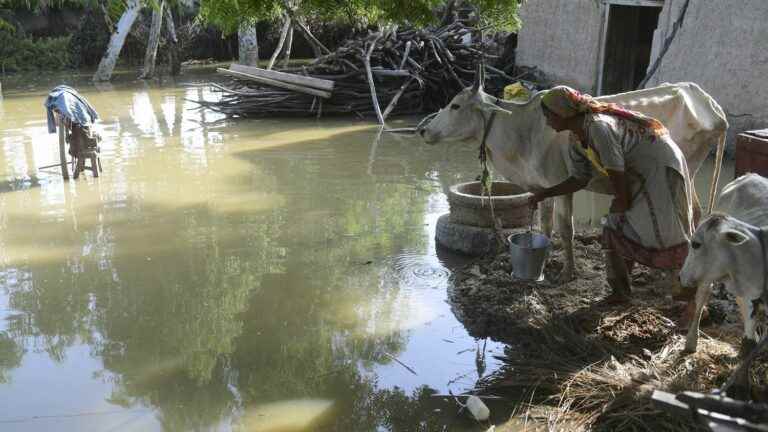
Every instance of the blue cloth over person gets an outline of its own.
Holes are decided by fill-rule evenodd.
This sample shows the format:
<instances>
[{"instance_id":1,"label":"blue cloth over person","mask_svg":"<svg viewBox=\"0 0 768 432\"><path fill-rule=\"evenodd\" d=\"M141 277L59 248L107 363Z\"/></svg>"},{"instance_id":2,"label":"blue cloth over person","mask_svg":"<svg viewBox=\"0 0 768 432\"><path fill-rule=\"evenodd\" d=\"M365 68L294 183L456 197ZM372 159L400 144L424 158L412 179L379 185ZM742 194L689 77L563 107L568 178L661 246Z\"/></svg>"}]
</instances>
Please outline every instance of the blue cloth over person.
<instances>
[{"instance_id":1,"label":"blue cloth over person","mask_svg":"<svg viewBox=\"0 0 768 432\"><path fill-rule=\"evenodd\" d=\"M47 110L47 120L49 133L57 133L56 124L54 114L54 109L73 123L88 127L98 119L98 115L94 108L89 104L87 100L74 89L65 85L60 85L51 90L44 104Z\"/></svg>"}]
</instances>

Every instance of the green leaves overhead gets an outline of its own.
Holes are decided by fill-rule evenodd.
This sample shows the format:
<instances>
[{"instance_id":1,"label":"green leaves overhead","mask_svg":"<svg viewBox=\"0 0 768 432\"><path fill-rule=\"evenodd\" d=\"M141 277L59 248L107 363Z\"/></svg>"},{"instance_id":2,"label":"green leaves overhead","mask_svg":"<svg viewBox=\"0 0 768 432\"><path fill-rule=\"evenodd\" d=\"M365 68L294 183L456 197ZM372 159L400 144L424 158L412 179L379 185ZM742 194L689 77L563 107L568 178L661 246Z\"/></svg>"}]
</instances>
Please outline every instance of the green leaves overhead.
<instances>
[{"instance_id":1,"label":"green leaves overhead","mask_svg":"<svg viewBox=\"0 0 768 432\"><path fill-rule=\"evenodd\" d=\"M345 22L360 26L392 23L421 26L437 23L441 17L437 11L446 5L444 0L304 0L298 3L297 12L307 20L326 22ZM247 23L278 18L284 4L283 0L200 0L200 15L201 19L218 27L226 33L235 32L241 23ZM516 30L520 23L517 15L519 0L469 0L464 2L479 10L481 24L500 30Z\"/></svg>"}]
</instances>

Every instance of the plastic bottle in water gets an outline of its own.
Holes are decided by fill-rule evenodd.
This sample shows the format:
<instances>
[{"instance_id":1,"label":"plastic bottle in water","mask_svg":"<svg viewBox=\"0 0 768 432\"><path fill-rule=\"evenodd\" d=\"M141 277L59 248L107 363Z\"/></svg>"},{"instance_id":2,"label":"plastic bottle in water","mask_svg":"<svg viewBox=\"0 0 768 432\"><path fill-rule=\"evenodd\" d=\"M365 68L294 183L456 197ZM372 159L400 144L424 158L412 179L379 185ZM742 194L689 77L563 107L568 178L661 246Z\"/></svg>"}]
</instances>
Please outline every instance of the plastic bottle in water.
<instances>
[{"instance_id":1,"label":"plastic bottle in water","mask_svg":"<svg viewBox=\"0 0 768 432\"><path fill-rule=\"evenodd\" d=\"M476 396L472 395L467 398L466 406L475 419L479 421L484 421L488 419L490 414L489 408L483 403L481 399Z\"/></svg>"}]
</instances>

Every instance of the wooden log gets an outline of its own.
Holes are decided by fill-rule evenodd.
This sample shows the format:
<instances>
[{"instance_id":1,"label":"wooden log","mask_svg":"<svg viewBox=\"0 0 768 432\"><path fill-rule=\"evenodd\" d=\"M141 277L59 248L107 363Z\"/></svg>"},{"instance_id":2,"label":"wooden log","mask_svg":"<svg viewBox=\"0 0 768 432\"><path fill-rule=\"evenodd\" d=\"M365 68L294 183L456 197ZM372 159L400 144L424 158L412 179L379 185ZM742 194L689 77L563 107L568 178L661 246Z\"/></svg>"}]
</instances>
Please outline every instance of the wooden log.
<instances>
[{"instance_id":1,"label":"wooden log","mask_svg":"<svg viewBox=\"0 0 768 432\"><path fill-rule=\"evenodd\" d=\"M284 0L283 3L285 12L288 16L296 25L298 29L312 47L315 53L315 57L318 58L325 54L331 53L332 52L317 39L312 34L300 18L296 16L295 12L288 0Z\"/></svg>"},{"instance_id":2,"label":"wooden log","mask_svg":"<svg viewBox=\"0 0 768 432\"><path fill-rule=\"evenodd\" d=\"M60 166L62 174L64 180L69 180L69 175L66 158L66 153L65 149L66 141L66 128L65 123L61 115L56 114L56 121L58 129L59 145Z\"/></svg>"},{"instance_id":3,"label":"wooden log","mask_svg":"<svg viewBox=\"0 0 768 432\"><path fill-rule=\"evenodd\" d=\"M259 77L261 77L283 82L321 90L329 92L333 92L335 84L334 81L321 79L276 71L271 71L255 67L232 63L229 70Z\"/></svg>"},{"instance_id":4,"label":"wooden log","mask_svg":"<svg viewBox=\"0 0 768 432\"><path fill-rule=\"evenodd\" d=\"M404 69L405 64L409 56L412 44L412 41L408 40L405 45L405 50L400 64L399 69Z\"/></svg>"},{"instance_id":5,"label":"wooden log","mask_svg":"<svg viewBox=\"0 0 768 432\"><path fill-rule=\"evenodd\" d=\"M287 68L288 66L291 54L293 41L294 30L293 26L290 27L284 50L283 68Z\"/></svg>"},{"instance_id":6,"label":"wooden log","mask_svg":"<svg viewBox=\"0 0 768 432\"><path fill-rule=\"evenodd\" d=\"M404 92L407 87L411 84L414 79L415 78L411 77L402 85L398 92L393 98L390 103L385 110L383 114L383 118L385 121L388 116L394 109L398 101Z\"/></svg>"},{"instance_id":7,"label":"wooden log","mask_svg":"<svg viewBox=\"0 0 768 432\"><path fill-rule=\"evenodd\" d=\"M651 399L654 406L675 416L685 418L693 418L698 420L700 424L705 425L712 431L731 431L736 430L745 431L764 432L768 431L768 425L762 424L753 424L740 417L734 417L725 414L716 409L712 410L704 409L694 406L688 404L679 400L679 396L666 392L658 390L654 390ZM691 401L694 399L690 397L687 400ZM691 396L691 392L687 392Z\"/></svg>"},{"instance_id":8,"label":"wooden log","mask_svg":"<svg viewBox=\"0 0 768 432\"><path fill-rule=\"evenodd\" d=\"M277 45L271 57L266 69L271 70L275 62L283 48L286 38L291 27L291 19L286 15L283 27L281 31L280 37Z\"/></svg>"},{"instance_id":9,"label":"wooden log","mask_svg":"<svg viewBox=\"0 0 768 432\"><path fill-rule=\"evenodd\" d=\"M276 87L290 90L314 96L318 96L327 99L331 97L331 93L329 92L317 89L289 83L277 80L236 71L220 68L216 71L225 75L245 80L249 80Z\"/></svg>"},{"instance_id":10,"label":"wooden log","mask_svg":"<svg viewBox=\"0 0 768 432\"><path fill-rule=\"evenodd\" d=\"M371 54L375 46L377 41L381 38L381 34L379 32L372 40L364 57L364 63L367 77L370 88L370 92L374 109L378 118L379 124L384 125L384 118L381 112L376 92L375 86L371 69L370 60Z\"/></svg>"},{"instance_id":11,"label":"wooden log","mask_svg":"<svg viewBox=\"0 0 768 432\"><path fill-rule=\"evenodd\" d=\"M404 70L394 70L388 69L372 68L372 73L376 75L386 76L403 77L408 77L412 76L411 72Z\"/></svg>"}]
</instances>

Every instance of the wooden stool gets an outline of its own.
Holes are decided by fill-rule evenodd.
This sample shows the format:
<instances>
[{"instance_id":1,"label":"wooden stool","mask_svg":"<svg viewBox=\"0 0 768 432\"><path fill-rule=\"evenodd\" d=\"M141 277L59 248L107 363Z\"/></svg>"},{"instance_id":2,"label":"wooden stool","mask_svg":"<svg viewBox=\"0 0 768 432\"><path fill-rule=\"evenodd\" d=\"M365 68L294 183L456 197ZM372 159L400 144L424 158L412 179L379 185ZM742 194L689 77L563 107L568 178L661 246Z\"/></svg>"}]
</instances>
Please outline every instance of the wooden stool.
<instances>
[{"instance_id":1,"label":"wooden stool","mask_svg":"<svg viewBox=\"0 0 768 432\"><path fill-rule=\"evenodd\" d=\"M94 150L89 150L83 152L77 156L73 162L75 166L73 177L74 179L78 178L80 173L86 170L91 170L94 177L99 177L99 172L102 171L100 160L96 151ZM86 166L86 159L90 162L89 166Z\"/></svg>"}]
</instances>

